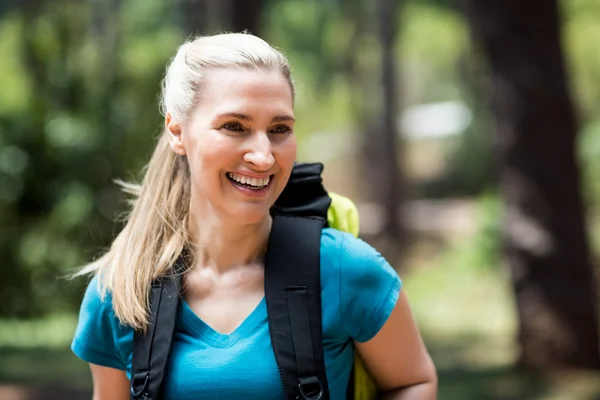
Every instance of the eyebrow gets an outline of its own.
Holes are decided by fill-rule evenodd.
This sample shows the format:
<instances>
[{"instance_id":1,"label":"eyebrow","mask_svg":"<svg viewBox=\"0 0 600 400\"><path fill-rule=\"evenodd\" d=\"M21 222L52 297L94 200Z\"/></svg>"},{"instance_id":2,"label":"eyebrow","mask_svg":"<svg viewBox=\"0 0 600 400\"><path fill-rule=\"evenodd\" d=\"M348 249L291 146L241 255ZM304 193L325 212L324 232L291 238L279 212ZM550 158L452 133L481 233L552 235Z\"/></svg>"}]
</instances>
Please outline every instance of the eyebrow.
<instances>
[{"instance_id":1,"label":"eyebrow","mask_svg":"<svg viewBox=\"0 0 600 400\"><path fill-rule=\"evenodd\" d=\"M233 117L242 120L250 122L254 120L249 116L245 114L239 113L231 112L229 113L225 113L218 115L217 119L220 119L226 117ZM296 121L295 120L292 116L286 115L277 115L272 118L271 122L272 122Z\"/></svg>"}]
</instances>

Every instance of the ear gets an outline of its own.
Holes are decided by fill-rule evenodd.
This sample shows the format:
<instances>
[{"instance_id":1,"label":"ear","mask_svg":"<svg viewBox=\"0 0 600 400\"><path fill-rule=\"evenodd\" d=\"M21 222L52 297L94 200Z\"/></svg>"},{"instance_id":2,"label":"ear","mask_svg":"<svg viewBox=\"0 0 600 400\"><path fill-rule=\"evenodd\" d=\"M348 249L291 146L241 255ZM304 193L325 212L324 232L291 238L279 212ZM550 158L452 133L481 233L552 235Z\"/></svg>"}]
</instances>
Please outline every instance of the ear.
<instances>
[{"instance_id":1,"label":"ear","mask_svg":"<svg viewBox=\"0 0 600 400\"><path fill-rule=\"evenodd\" d=\"M185 155L186 153L185 146L182 139L182 130L180 124L174 121L169 112L167 113L165 119L165 125L169 139L169 143L171 148L176 154L181 155Z\"/></svg>"}]
</instances>

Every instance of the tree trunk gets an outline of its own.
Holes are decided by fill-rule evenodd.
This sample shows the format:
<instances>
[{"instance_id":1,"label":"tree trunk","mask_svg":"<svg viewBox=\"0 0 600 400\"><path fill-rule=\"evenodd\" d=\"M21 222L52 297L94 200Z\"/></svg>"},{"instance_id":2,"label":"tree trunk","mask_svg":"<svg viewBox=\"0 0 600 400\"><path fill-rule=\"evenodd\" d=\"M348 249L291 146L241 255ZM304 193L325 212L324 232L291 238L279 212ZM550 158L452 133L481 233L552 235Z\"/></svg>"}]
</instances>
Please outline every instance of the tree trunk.
<instances>
[{"instance_id":1,"label":"tree trunk","mask_svg":"<svg viewBox=\"0 0 600 400\"><path fill-rule=\"evenodd\" d=\"M228 24L228 19L227 11L231 0L180 0L179 7L179 18L182 22L182 26L185 34L194 36L215 34L225 29Z\"/></svg>"},{"instance_id":2,"label":"tree trunk","mask_svg":"<svg viewBox=\"0 0 600 400\"><path fill-rule=\"evenodd\" d=\"M493 110L497 121L496 148L500 164L501 191L506 203L506 212L503 224L503 240L515 291L519 323L520 365L540 369L571 367L600 368L595 279L590 260L575 147L578 128L570 97L560 42L559 12L556 0L533 0L526 2L515 0L465 0L466 14L474 37L489 60L493 84Z\"/></svg>"},{"instance_id":3,"label":"tree trunk","mask_svg":"<svg viewBox=\"0 0 600 400\"><path fill-rule=\"evenodd\" d=\"M260 35L261 21L261 16L263 5L263 0L180 0L180 14L186 34L214 34L223 31L240 32L246 30L255 35Z\"/></svg>"},{"instance_id":4,"label":"tree trunk","mask_svg":"<svg viewBox=\"0 0 600 400\"><path fill-rule=\"evenodd\" d=\"M368 163L370 167L370 178L374 189L376 201L382 205L384 210L384 223L382 232L383 236L396 243L403 237L398 212L401 206L402 182L398 163L399 145L397 123L397 118L399 111L394 45L396 34L396 18L399 4L398 0L377 0L377 19L376 23L381 49L380 89L376 93L380 94L378 103L380 104L379 111L375 117L374 122L369 123L366 141L368 149Z\"/></svg>"},{"instance_id":5,"label":"tree trunk","mask_svg":"<svg viewBox=\"0 0 600 400\"><path fill-rule=\"evenodd\" d=\"M260 36L261 20L261 16L263 1L261 0L232 0L231 11L230 9L232 32L240 32L246 30L255 35Z\"/></svg>"}]
</instances>

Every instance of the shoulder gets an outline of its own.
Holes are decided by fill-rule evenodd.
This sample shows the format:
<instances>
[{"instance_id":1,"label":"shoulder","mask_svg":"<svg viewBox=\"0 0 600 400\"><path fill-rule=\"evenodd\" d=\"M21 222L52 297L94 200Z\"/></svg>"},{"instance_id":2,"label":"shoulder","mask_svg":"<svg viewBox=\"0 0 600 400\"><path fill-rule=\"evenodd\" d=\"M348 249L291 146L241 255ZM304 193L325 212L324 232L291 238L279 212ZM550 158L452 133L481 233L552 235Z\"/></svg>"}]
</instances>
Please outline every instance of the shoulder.
<instances>
[{"instance_id":1,"label":"shoulder","mask_svg":"<svg viewBox=\"0 0 600 400\"><path fill-rule=\"evenodd\" d=\"M81 304L80 313L91 314L97 317L101 317L115 326L121 325L113 310L112 296L110 290L103 288L98 275L95 275L88 284Z\"/></svg>"},{"instance_id":2,"label":"shoulder","mask_svg":"<svg viewBox=\"0 0 600 400\"><path fill-rule=\"evenodd\" d=\"M112 301L111 296L109 292L105 292L104 296L101 290L99 278L96 274L89 282L87 287L83 298L82 305L94 309L103 309L109 311L112 309Z\"/></svg>"},{"instance_id":3,"label":"shoulder","mask_svg":"<svg viewBox=\"0 0 600 400\"><path fill-rule=\"evenodd\" d=\"M376 273L381 272L382 269L389 273L392 268L380 253L372 246L361 239L355 237L349 233L330 228L323 229L321 240L321 256L327 260L336 262L338 267L346 269L365 269L365 272L372 272Z\"/></svg>"},{"instance_id":4,"label":"shoulder","mask_svg":"<svg viewBox=\"0 0 600 400\"><path fill-rule=\"evenodd\" d=\"M321 242L321 272L323 292L328 292L328 299L337 298L342 327L347 335L358 341L366 341L373 337L381 327L391 312L399 296L402 284L401 280L397 273L388 262L374 247L350 234L328 228L323 230ZM333 287L337 293L333 294Z\"/></svg>"},{"instance_id":5,"label":"shoulder","mask_svg":"<svg viewBox=\"0 0 600 400\"><path fill-rule=\"evenodd\" d=\"M89 283L83 298L80 309L78 323L71 347L75 354L85 361L96 364L124 370L128 361L128 355L134 331L129 327L123 326L113 312L112 301L110 293L102 293L97 275Z\"/></svg>"}]
</instances>

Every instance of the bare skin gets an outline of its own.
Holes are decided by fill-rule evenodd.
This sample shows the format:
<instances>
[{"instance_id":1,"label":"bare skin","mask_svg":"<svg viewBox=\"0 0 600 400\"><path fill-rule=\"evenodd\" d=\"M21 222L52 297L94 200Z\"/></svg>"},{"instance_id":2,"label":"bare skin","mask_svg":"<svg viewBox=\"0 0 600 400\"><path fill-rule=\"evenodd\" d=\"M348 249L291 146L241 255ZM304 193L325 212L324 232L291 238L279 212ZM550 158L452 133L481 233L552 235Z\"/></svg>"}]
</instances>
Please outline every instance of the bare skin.
<instances>
[{"instance_id":1,"label":"bare skin","mask_svg":"<svg viewBox=\"0 0 600 400\"><path fill-rule=\"evenodd\" d=\"M216 273L214 269L208 267L195 269L186 278L186 289L184 297L187 303L197 316L216 331L225 334L231 334L247 318L262 300L264 296L264 266L258 262L244 266L234 267L223 273Z\"/></svg>"},{"instance_id":2,"label":"bare skin","mask_svg":"<svg viewBox=\"0 0 600 400\"><path fill-rule=\"evenodd\" d=\"M384 394L382 399L391 400L435 400L437 396L437 377L435 367L424 344L411 312L406 293L402 291L399 299L392 313L380 331L370 341L363 343L356 343L356 347L366 366L375 380L379 388Z\"/></svg>"}]
</instances>

